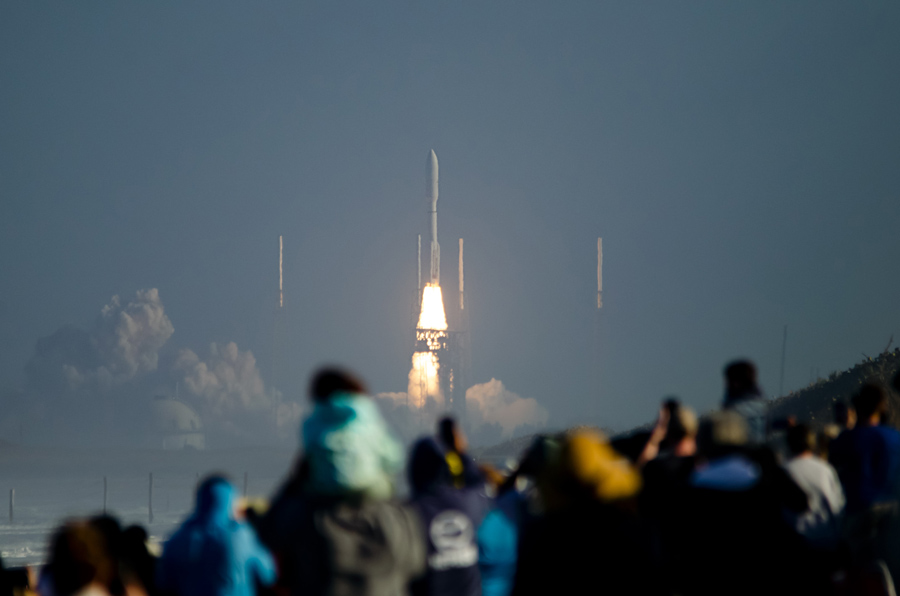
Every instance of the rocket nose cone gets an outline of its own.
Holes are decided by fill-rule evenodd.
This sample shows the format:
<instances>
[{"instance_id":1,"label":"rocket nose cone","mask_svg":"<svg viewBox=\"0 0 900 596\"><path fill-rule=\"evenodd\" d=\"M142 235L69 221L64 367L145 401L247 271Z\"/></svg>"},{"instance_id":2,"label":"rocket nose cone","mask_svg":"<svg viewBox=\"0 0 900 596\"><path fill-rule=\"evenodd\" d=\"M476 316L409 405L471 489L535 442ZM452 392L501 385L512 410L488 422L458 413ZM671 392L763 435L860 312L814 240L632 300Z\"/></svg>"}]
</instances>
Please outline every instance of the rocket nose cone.
<instances>
[{"instance_id":1,"label":"rocket nose cone","mask_svg":"<svg viewBox=\"0 0 900 596\"><path fill-rule=\"evenodd\" d=\"M427 177L426 184L426 191L428 200L432 205L436 204L438 197L438 186L439 170L437 158L433 148L429 154L426 164L426 173Z\"/></svg>"}]
</instances>

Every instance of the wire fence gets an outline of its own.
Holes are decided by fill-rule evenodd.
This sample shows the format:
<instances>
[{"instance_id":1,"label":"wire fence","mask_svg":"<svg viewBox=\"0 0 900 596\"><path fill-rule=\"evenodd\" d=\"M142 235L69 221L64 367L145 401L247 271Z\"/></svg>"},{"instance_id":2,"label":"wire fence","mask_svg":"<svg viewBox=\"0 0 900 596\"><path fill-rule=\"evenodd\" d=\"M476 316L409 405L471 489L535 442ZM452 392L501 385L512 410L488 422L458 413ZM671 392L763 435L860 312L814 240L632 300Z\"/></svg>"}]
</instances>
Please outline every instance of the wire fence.
<instances>
[{"instance_id":1,"label":"wire fence","mask_svg":"<svg viewBox=\"0 0 900 596\"><path fill-rule=\"evenodd\" d=\"M123 527L136 524L146 528L152 542L160 543L166 539L193 509L194 495L198 482L205 474L179 472L178 473L126 474L102 476L87 476L65 475L53 477L23 476L16 478L0 478L0 499L8 497L8 507L0 507L0 512L9 512L0 519L0 554L6 566L38 565L44 563L51 534L65 519L103 514L106 504L106 512L118 518ZM256 476L249 471L232 479L241 493L252 496L271 495L281 480L280 476L268 475Z\"/></svg>"}]
</instances>

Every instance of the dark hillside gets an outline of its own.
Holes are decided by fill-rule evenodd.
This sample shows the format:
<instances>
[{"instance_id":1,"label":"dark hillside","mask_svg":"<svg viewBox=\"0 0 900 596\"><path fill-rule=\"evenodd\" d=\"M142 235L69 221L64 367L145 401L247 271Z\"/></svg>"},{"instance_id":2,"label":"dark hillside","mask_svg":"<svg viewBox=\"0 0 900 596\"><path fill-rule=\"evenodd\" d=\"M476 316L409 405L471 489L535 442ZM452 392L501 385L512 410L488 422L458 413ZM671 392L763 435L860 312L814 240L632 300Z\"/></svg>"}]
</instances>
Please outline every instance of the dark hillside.
<instances>
[{"instance_id":1,"label":"dark hillside","mask_svg":"<svg viewBox=\"0 0 900 596\"><path fill-rule=\"evenodd\" d=\"M799 421L806 421L816 428L832 422L833 405L839 401L849 401L862 385L869 382L880 384L889 390L890 410L890 422L895 426L900 426L900 396L892 389L891 384L894 377L900 370L900 349L890 350L890 343L887 349L876 357L866 357L860 363L845 371L831 373L827 379L821 379L807 387L775 400L770 411L773 420L793 416Z\"/></svg>"}]
</instances>

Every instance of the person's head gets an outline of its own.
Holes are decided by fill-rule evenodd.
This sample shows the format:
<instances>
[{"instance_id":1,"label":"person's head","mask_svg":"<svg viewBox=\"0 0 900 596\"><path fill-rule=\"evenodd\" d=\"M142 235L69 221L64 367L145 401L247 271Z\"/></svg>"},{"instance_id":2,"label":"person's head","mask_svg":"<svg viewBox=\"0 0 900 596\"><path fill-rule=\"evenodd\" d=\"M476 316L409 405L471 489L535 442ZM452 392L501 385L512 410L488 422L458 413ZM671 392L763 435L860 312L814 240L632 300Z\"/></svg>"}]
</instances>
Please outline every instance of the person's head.
<instances>
[{"instance_id":1,"label":"person's head","mask_svg":"<svg viewBox=\"0 0 900 596\"><path fill-rule=\"evenodd\" d=\"M315 373L310 383L309 393L314 402L320 402L327 401L332 395L345 393L356 394L366 394L367 390L364 383L352 373L338 367L323 367Z\"/></svg>"},{"instance_id":2,"label":"person's head","mask_svg":"<svg viewBox=\"0 0 900 596\"><path fill-rule=\"evenodd\" d=\"M872 383L867 383L861 387L859 392L853 398L853 406L856 411L858 424L863 425L877 425L882 421L887 413L887 394L882 386Z\"/></svg>"},{"instance_id":3,"label":"person's head","mask_svg":"<svg viewBox=\"0 0 900 596\"><path fill-rule=\"evenodd\" d=\"M728 410L715 411L703 419L700 424L697 439L699 452L707 459L711 460L726 456L743 450L748 444L749 433L746 420L738 413Z\"/></svg>"},{"instance_id":4,"label":"person's head","mask_svg":"<svg viewBox=\"0 0 900 596\"><path fill-rule=\"evenodd\" d=\"M550 464L557 459L560 448L560 442L557 437L545 435L537 435L521 457L519 461L498 490L498 494L502 494L507 491L515 489L520 482L536 480L544 475Z\"/></svg>"},{"instance_id":5,"label":"person's head","mask_svg":"<svg viewBox=\"0 0 900 596\"><path fill-rule=\"evenodd\" d=\"M790 427L787 431L786 438L787 444L791 454L796 457L802 455L812 453L816 445L816 438L815 433L805 424L801 423Z\"/></svg>"},{"instance_id":6,"label":"person's head","mask_svg":"<svg viewBox=\"0 0 900 596\"><path fill-rule=\"evenodd\" d=\"M844 401L836 401L833 407L834 415L834 422L842 429L853 429L856 423L856 412L853 407L849 405Z\"/></svg>"},{"instance_id":7,"label":"person's head","mask_svg":"<svg viewBox=\"0 0 900 596\"><path fill-rule=\"evenodd\" d=\"M413 494L419 494L438 486L452 484L452 474L446 458L446 451L437 441L430 437L426 437L416 441L412 448L407 469L409 483Z\"/></svg>"},{"instance_id":8,"label":"person's head","mask_svg":"<svg viewBox=\"0 0 900 596\"><path fill-rule=\"evenodd\" d=\"M827 424L817 435L816 440L817 444L816 449L816 455L822 459L827 461L828 459L831 442L839 436L842 429L837 424Z\"/></svg>"},{"instance_id":9,"label":"person's head","mask_svg":"<svg viewBox=\"0 0 900 596\"><path fill-rule=\"evenodd\" d=\"M99 531L103 536L105 543L111 552L116 552L118 551L122 533L122 528L117 518L107 514L91 517L87 522Z\"/></svg>"},{"instance_id":10,"label":"person's head","mask_svg":"<svg viewBox=\"0 0 900 596\"><path fill-rule=\"evenodd\" d=\"M637 495L641 487L641 476L627 459L614 450L604 435L594 430L585 429L574 431L563 438L558 454L550 464L547 472L538 477L538 486L546 507L553 509L580 502L593 501L608 503L629 499Z\"/></svg>"},{"instance_id":11,"label":"person's head","mask_svg":"<svg viewBox=\"0 0 900 596\"><path fill-rule=\"evenodd\" d=\"M457 423L455 419L451 416L444 416L439 420L438 427L438 438L442 445L445 449L459 453L465 452L467 447L467 442L461 427Z\"/></svg>"},{"instance_id":12,"label":"person's head","mask_svg":"<svg viewBox=\"0 0 900 596\"><path fill-rule=\"evenodd\" d=\"M49 567L55 593L61 596L69 596L77 593L90 584L97 584L106 589L113 578L115 565L110 555L102 533L99 529L88 522L79 520L67 522L57 530L51 542Z\"/></svg>"},{"instance_id":13,"label":"person's head","mask_svg":"<svg viewBox=\"0 0 900 596\"><path fill-rule=\"evenodd\" d=\"M755 365L749 360L739 360L729 363L724 370L726 402L733 399L738 399L746 396L759 395L760 391L757 382L757 370Z\"/></svg>"},{"instance_id":14,"label":"person's head","mask_svg":"<svg viewBox=\"0 0 900 596\"><path fill-rule=\"evenodd\" d=\"M196 492L196 516L201 520L206 521L221 522L231 518L234 513L234 504L236 495L234 487L224 474L213 474L203 479Z\"/></svg>"},{"instance_id":15,"label":"person's head","mask_svg":"<svg viewBox=\"0 0 900 596\"><path fill-rule=\"evenodd\" d=\"M670 398L664 402L664 407L669 411L669 416L664 443L665 448L681 452L677 455L691 455L686 451L693 451L698 430L698 423L697 418L692 409L681 404L676 400Z\"/></svg>"},{"instance_id":16,"label":"person's head","mask_svg":"<svg viewBox=\"0 0 900 596\"><path fill-rule=\"evenodd\" d=\"M493 466L487 464L479 465L479 469L485 481L485 485L490 488L491 494L496 495L501 487L505 482L507 478L503 473Z\"/></svg>"}]
</instances>

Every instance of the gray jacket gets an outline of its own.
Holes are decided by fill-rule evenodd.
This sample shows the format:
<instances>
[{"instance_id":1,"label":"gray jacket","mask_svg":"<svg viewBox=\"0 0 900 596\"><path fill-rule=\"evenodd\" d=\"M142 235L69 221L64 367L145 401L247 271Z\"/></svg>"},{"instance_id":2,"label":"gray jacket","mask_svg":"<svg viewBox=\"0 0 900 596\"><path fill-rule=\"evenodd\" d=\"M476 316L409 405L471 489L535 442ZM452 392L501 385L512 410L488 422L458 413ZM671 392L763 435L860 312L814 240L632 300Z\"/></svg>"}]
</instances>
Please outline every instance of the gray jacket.
<instances>
[{"instance_id":1,"label":"gray jacket","mask_svg":"<svg viewBox=\"0 0 900 596\"><path fill-rule=\"evenodd\" d=\"M417 513L411 508L387 501L330 500L306 496L281 494L260 524L261 537L280 561L281 583L290 589L291 594L309 596L407 596L410 581L425 572L426 550L422 525Z\"/></svg>"}]
</instances>

